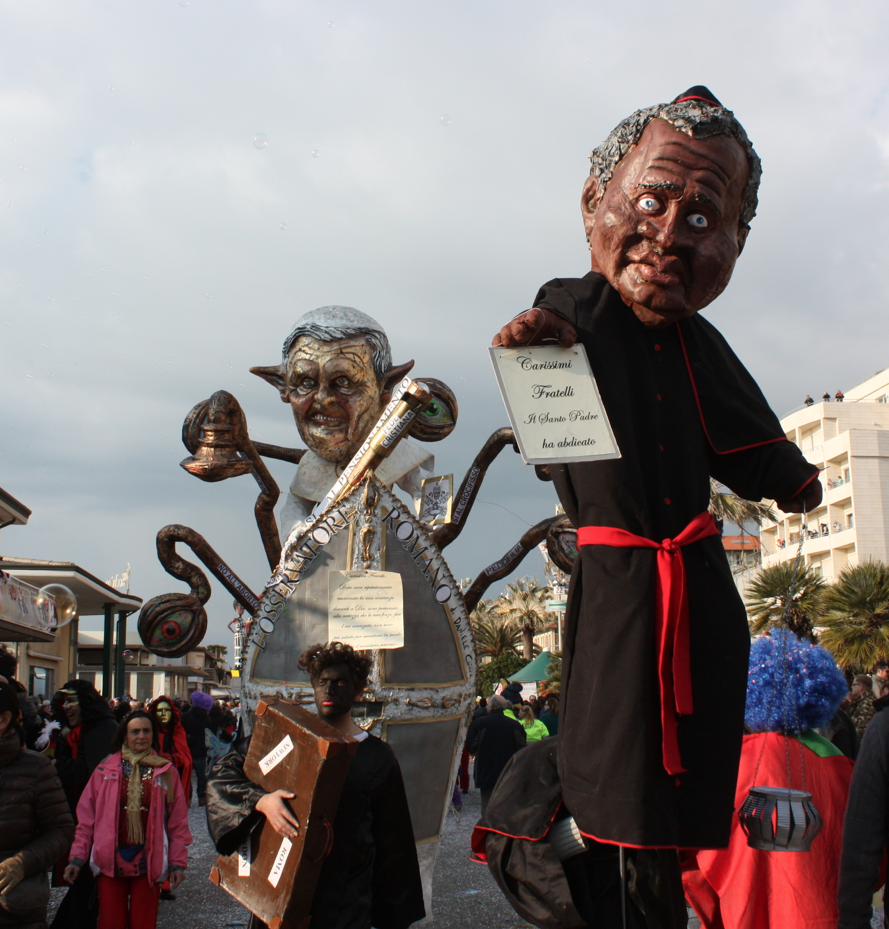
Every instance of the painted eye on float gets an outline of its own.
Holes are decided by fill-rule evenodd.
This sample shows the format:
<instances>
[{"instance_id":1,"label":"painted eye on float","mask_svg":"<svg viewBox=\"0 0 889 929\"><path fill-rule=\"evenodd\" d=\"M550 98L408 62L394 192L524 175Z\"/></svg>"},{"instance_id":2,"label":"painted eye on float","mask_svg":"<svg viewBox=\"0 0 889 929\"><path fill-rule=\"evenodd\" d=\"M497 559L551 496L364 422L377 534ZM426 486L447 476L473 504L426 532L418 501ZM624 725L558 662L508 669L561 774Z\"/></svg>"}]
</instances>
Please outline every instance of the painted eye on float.
<instances>
[{"instance_id":1,"label":"painted eye on float","mask_svg":"<svg viewBox=\"0 0 889 929\"><path fill-rule=\"evenodd\" d=\"M660 207L660 203L656 198L649 196L643 196L638 202L641 209L647 212L656 212Z\"/></svg>"},{"instance_id":2,"label":"painted eye on float","mask_svg":"<svg viewBox=\"0 0 889 929\"><path fill-rule=\"evenodd\" d=\"M425 411L418 415L411 426L410 435L417 440L427 442L438 441L449 435L455 428L458 416L458 407L456 398L452 390L443 382L433 378L423 378L419 380L431 392L432 398Z\"/></svg>"},{"instance_id":3,"label":"painted eye on float","mask_svg":"<svg viewBox=\"0 0 889 929\"><path fill-rule=\"evenodd\" d=\"M446 426L452 424L454 421L452 410L443 402L439 399L433 398L423 414L424 418L429 424L437 426Z\"/></svg>"},{"instance_id":4,"label":"painted eye on float","mask_svg":"<svg viewBox=\"0 0 889 929\"><path fill-rule=\"evenodd\" d=\"M700 229L707 228L709 224L708 219L703 214L697 213L688 215L687 222L694 228Z\"/></svg>"}]
</instances>

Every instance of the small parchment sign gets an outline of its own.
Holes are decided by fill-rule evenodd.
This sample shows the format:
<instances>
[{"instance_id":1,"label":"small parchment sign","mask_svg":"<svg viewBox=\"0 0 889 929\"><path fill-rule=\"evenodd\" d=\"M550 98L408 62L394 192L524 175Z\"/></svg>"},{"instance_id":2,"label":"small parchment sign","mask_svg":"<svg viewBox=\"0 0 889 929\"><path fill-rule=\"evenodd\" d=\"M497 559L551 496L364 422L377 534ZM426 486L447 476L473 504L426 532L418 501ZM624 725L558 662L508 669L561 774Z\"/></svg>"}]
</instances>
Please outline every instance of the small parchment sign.
<instances>
[{"instance_id":1,"label":"small parchment sign","mask_svg":"<svg viewBox=\"0 0 889 929\"><path fill-rule=\"evenodd\" d=\"M329 572L328 634L331 641L341 641L350 644L357 649L386 649L404 647L404 616L402 581L400 573L371 570L333 571Z\"/></svg>"},{"instance_id":2,"label":"small parchment sign","mask_svg":"<svg viewBox=\"0 0 889 929\"><path fill-rule=\"evenodd\" d=\"M516 348L490 347L490 351L502 397L524 461L528 464L564 463L620 458L620 453L604 408L583 346L578 344L569 348L548 345Z\"/></svg>"},{"instance_id":3,"label":"small parchment sign","mask_svg":"<svg viewBox=\"0 0 889 929\"><path fill-rule=\"evenodd\" d=\"M422 479L421 497L418 516L419 520L431 526L443 525L450 521L453 501L453 475L444 475Z\"/></svg>"}]
</instances>

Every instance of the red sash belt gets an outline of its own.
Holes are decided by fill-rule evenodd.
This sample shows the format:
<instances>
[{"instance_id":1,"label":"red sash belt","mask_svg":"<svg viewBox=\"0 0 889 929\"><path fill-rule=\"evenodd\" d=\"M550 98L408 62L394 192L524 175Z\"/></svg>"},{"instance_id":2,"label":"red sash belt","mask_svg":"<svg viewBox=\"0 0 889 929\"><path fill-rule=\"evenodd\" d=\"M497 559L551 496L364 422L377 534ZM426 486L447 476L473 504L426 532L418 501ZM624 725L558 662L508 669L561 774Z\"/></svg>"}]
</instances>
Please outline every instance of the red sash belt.
<instances>
[{"instance_id":1,"label":"red sash belt","mask_svg":"<svg viewBox=\"0 0 889 929\"><path fill-rule=\"evenodd\" d=\"M649 548L657 550L657 566L655 628L661 708L663 766L669 774L675 775L687 770L682 766L677 737L677 715L690 715L693 711L690 661L688 600L682 547L718 533L714 517L706 511L693 519L677 537L659 543L618 528L593 526L581 527L577 535L578 545L606 545L618 547Z\"/></svg>"}]
</instances>

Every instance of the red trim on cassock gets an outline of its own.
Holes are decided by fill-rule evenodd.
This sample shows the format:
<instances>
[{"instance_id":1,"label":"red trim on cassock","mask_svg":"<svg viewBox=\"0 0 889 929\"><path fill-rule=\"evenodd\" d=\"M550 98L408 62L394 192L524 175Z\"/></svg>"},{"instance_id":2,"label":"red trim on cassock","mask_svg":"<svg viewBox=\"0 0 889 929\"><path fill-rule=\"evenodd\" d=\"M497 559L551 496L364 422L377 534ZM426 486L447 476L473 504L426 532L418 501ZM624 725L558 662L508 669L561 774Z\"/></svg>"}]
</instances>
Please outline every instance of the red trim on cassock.
<instances>
[{"instance_id":1,"label":"red trim on cassock","mask_svg":"<svg viewBox=\"0 0 889 929\"><path fill-rule=\"evenodd\" d=\"M684 772L679 750L677 732L678 726L677 715L692 715L693 709L690 657L688 600L682 547L719 533L713 514L705 511L696 517L673 539L665 539L659 543L619 528L607 527L580 527L577 533L577 544L656 549L658 571L656 581L655 636L657 654L662 732L662 759L665 770L673 776Z\"/></svg>"},{"instance_id":2,"label":"red trim on cassock","mask_svg":"<svg viewBox=\"0 0 889 929\"><path fill-rule=\"evenodd\" d=\"M821 474L821 469L817 469L815 473L801 485L799 489L792 495L790 499L792 500L799 496L808 485L814 480L819 477L820 472Z\"/></svg>"},{"instance_id":3,"label":"red trim on cassock","mask_svg":"<svg viewBox=\"0 0 889 929\"><path fill-rule=\"evenodd\" d=\"M540 836L533 837L508 833L485 826L476 825L471 835L471 846L473 855L469 856L471 860L487 862L486 837L483 833L489 832L515 839L521 839L534 842L541 841L546 837L562 806L560 802L545 829Z\"/></svg>"},{"instance_id":4,"label":"red trim on cassock","mask_svg":"<svg viewBox=\"0 0 889 929\"><path fill-rule=\"evenodd\" d=\"M696 384L679 322L677 319L676 327L694 395L702 427L710 446L717 454L724 455L782 441L788 441L785 435L771 439L736 448L723 451L717 449L709 433L704 417Z\"/></svg>"}]
</instances>

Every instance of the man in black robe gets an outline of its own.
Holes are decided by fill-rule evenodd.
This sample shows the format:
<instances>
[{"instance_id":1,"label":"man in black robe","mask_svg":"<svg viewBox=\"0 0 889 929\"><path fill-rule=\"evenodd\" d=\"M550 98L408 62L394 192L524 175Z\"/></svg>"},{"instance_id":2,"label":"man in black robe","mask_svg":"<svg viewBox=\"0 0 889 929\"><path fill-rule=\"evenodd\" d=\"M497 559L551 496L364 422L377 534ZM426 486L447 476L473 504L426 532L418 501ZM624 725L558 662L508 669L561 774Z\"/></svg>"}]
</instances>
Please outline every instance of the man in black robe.
<instances>
[{"instance_id":1,"label":"man in black robe","mask_svg":"<svg viewBox=\"0 0 889 929\"><path fill-rule=\"evenodd\" d=\"M579 530L580 555L572 574L564 652L558 765L564 802L589 840L638 848L710 848L727 846L742 736L749 640L745 612L714 525L707 514L711 475L746 499L773 498L783 511L798 512L817 506L822 496L816 470L788 440L756 384L712 325L695 314L719 295L729 281L755 212L760 163L742 127L705 87L695 87L671 103L640 110L619 125L595 152L581 203L593 270L582 279L553 280L540 290L531 309L503 327L493 344L511 346L553 342L584 345L621 453L619 459L549 467L566 513ZM673 606L658 600L670 575L674 584ZM684 562L687 608L678 589Z\"/></svg>"},{"instance_id":2,"label":"man in black robe","mask_svg":"<svg viewBox=\"0 0 889 929\"><path fill-rule=\"evenodd\" d=\"M349 765L333 825L333 845L320 873L311 909L310 929L402 929L425 916L422 886L410 815L400 769L392 749L383 741L361 730L351 719L352 706L366 684L371 660L346 645L337 642L312 646L300 657L299 669L310 672L318 713L328 724L361 743ZM267 793L247 778L242 767L250 740L246 740L213 767L207 784L207 811L210 834L220 855L232 854L263 821L281 835L294 839L300 827L286 801L295 795L285 789ZM265 925L253 916L250 929L261 929Z\"/></svg>"}]
</instances>

